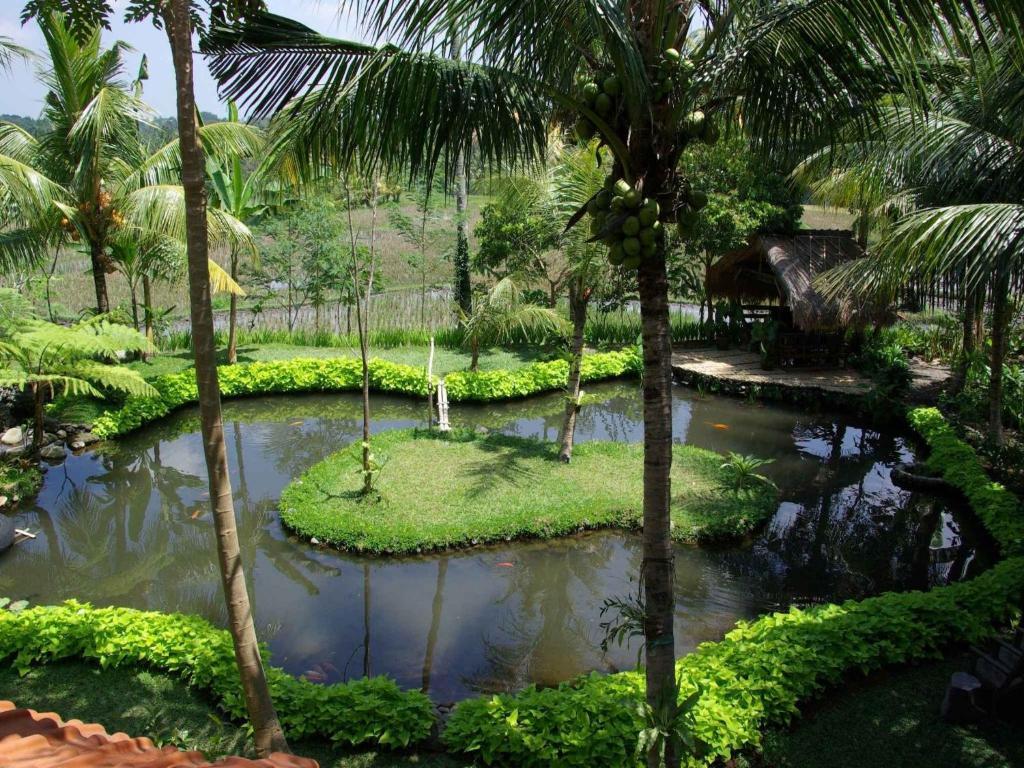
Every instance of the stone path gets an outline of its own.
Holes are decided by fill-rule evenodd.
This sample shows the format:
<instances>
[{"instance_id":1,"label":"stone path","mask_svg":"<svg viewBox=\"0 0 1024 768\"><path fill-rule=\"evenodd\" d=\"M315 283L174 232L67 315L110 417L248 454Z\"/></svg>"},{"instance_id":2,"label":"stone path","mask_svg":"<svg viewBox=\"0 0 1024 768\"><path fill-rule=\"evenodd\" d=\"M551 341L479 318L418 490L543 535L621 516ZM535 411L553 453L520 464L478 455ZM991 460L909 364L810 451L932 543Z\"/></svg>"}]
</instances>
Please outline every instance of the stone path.
<instances>
[{"instance_id":1,"label":"stone path","mask_svg":"<svg viewBox=\"0 0 1024 768\"><path fill-rule=\"evenodd\" d=\"M852 368L788 368L766 371L761 368L760 356L748 351L729 349L702 348L689 350L675 350L672 356L673 369L680 372L742 384L757 385L770 385L799 390L814 390L845 395L865 395L873 388L870 379ZM947 367L917 360L910 362L914 378L909 396L916 402L932 402L951 373Z\"/></svg>"}]
</instances>

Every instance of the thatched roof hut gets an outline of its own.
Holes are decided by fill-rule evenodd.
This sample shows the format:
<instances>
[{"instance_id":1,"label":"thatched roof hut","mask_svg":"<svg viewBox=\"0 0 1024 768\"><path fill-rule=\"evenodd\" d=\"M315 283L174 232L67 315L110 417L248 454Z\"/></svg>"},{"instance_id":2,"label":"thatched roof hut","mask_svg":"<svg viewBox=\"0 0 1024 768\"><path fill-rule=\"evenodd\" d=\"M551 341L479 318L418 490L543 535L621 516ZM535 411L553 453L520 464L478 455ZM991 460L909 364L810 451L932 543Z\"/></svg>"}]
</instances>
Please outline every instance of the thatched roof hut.
<instances>
[{"instance_id":1,"label":"thatched roof hut","mask_svg":"<svg viewBox=\"0 0 1024 768\"><path fill-rule=\"evenodd\" d=\"M830 331L880 321L884 315L878 309L859 306L849 301L826 300L813 286L815 278L823 272L847 261L865 256L850 232L842 230L806 230L787 235L754 234L745 247L724 255L710 269L707 276L707 289L714 299L733 299L745 304L757 303L789 307L795 327L805 331Z\"/></svg>"}]
</instances>

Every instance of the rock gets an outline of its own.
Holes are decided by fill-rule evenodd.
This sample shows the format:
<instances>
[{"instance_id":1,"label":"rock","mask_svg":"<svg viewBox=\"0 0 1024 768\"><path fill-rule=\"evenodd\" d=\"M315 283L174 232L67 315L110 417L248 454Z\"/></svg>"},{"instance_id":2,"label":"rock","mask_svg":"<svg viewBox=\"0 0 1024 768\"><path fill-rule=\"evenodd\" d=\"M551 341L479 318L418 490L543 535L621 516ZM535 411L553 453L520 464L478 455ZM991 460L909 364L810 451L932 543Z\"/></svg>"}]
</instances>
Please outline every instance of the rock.
<instances>
[{"instance_id":1,"label":"rock","mask_svg":"<svg viewBox=\"0 0 1024 768\"><path fill-rule=\"evenodd\" d=\"M69 443L70 449L74 451L79 451L85 449L85 443L80 440L75 440Z\"/></svg>"},{"instance_id":2,"label":"rock","mask_svg":"<svg viewBox=\"0 0 1024 768\"><path fill-rule=\"evenodd\" d=\"M62 440L66 439L68 434L66 430L62 429L59 429L56 433L57 437Z\"/></svg>"},{"instance_id":3,"label":"rock","mask_svg":"<svg viewBox=\"0 0 1024 768\"><path fill-rule=\"evenodd\" d=\"M85 447L96 443L100 441L100 438L88 431L80 431L72 438L77 442L81 442Z\"/></svg>"},{"instance_id":4,"label":"rock","mask_svg":"<svg viewBox=\"0 0 1024 768\"><path fill-rule=\"evenodd\" d=\"M56 443L50 443L42 448L40 452L40 457L46 460L55 461L63 460L66 456L66 450L63 445Z\"/></svg>"},{"instance_id":5,"label":"rock","mask_svg":"<svg viewBox=\"0 0 1024 768\"><path fill-rule=\"evenodd\" d=\"M319 545L320 541L315 537L311 537L310 542L314 545Z\"/></svg>"},{"instance_id":6,"label":"rock","mask_svg":"<svg viewBox=\"0 0 1024 768\"><path fill-rule=\"evenodd\" d=\"M982 689L982 682L976 677L966 672L957 672L952 675L942 703L940 713L944 721L957 724L964 724L978 721L984 713L978 704L977 699Z\"/></svg>"},{"instance_id":7,"label":"rock","mask_svg":"<svg viewBox=\"0 0 1024 768\"><path fill-rule=\"evenodd\" d=\"M21 427L14 426L5 431L1 437L0 435L0 443L9 446L16 446L21 445L24 441L24 433Z\"/></svg>"},{"instance_id":8,"label":"rock","mask_svg":"<svg viewBox=\"0 0 1024 768\"><path fill-rule=\"evenodd\" d=\"M0 508L4 507L8 502L8 497L3 495L0 495Z\"/></svg>"},{"instance_id":9,"label":"rock","mask_svg":"<svg viewBox=\"0 0 1024 768\"><path fill-rule=\"evenodd\" d=\"M48 445L53 443L58 442L59 438L55 433L48 432L44 432L43 441L43 445Z\"/></svg>"}]
</instances>

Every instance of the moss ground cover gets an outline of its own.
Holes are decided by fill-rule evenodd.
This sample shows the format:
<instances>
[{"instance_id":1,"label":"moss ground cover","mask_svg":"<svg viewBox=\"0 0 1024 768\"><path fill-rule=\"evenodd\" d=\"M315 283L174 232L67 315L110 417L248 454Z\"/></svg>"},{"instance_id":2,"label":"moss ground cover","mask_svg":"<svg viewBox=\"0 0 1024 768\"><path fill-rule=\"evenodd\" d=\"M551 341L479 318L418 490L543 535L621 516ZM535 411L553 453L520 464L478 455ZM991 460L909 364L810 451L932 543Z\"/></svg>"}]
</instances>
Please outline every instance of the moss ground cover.
<instances>
[{"instance_id":1,"label":"moss ground cover","mask_svg":"<svg viewBox=\"0 0 1024 768\"><path fill-rule=\"evenodd\" d=\"M281 501L282 521L296 532L342 548L379 553L407 553L525 537L550 537L598 527L638 528L642 509L642 445L594 441L576 446L571 464L559 462L555 444L509 436L461 431L445 434L407 430L386 433L373 440L373 451L384 464L375 495L365 498L360 492L362 479L352 452L344 449L316 465L284 490ZM673 535L679 541L703 541L740 537L767 519L775 509L775 491L765 484L739 491L728 488L721 455L682 444L674 449L673 484Z\"/></svg>"},{"instance_id":2,"label":"moss ground cover","mask_svg":"<svg viewBox=\"0 0 1024 768\"><path fill-rule=\"evenodd\" d=\"M122 731L134 736L147 736L159 745L172 745L183 749L200 751L211 760L229 754L251 755L251 740L246 730L223 716L209 699L171 675L148 669L126 668L102 668L80 661L65 661L30 669L24 676L9 666L0 666L0 697L39 711L55 711L66 719L76 718L102 724L108 732ZM316 759L323 768L454 768L458 763L446 756L345 750L324 741L304 740L290 743L294 753Z\"/></svg>"}]
</instances>

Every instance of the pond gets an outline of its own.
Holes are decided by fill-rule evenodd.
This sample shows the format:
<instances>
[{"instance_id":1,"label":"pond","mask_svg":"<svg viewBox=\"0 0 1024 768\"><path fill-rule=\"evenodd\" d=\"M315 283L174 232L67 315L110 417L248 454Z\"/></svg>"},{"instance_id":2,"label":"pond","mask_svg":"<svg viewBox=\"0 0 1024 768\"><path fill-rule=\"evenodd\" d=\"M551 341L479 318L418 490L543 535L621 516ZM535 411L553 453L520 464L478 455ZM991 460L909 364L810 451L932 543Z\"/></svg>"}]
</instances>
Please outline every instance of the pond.
<instances>
[{"instance_id":1,"label":"pond","mask_svg":"<svg viewBox=\"0 0 1024 768\"><path fill-rule=\"evenodd\" d=\"M635 593L641 553L637 535L604 531L548 542L526 542L418 557L374 559L319 549L288 536L277 519L276 500L289 479L357 438L361 426L359 397L345 394L250 399L226 402L224 412L241 539L261 638L269 642L274 664L315 681L333 682L369 674L389 674L404 687L426 689L440 705L471 695L552 684L591 670L612 671L636 666L636 647L601 648L603 602ZM774 460L765 470L781 489L777 513L769 525L741 547L677 549L676 650L684 654L703 641L719 639L738 620L785 607L934 585L968 576L987 565L986 551L966 514L937 499L907 493L891 484L890 468L913 459L913 446L900 434L876 431L849 417L705 396L677 386L673 414L676 440L718 451L737 451ZM0 559L0 594L44 604L72 597L98 604L197 613L225 625L212 533L197 410L188 408L155 425L49 469L38 500L18 514L17 524L40 534ZM555 394L516 403L452 407L453 424L556 439L564 400ZM583 409L578 426L578 440L641 440L641 401L636 383L609 383L587 388L599 402ZM374 431L414 426L425 420L424 406L409 399L374 397Z\"/></svg>"}]
</instances>

